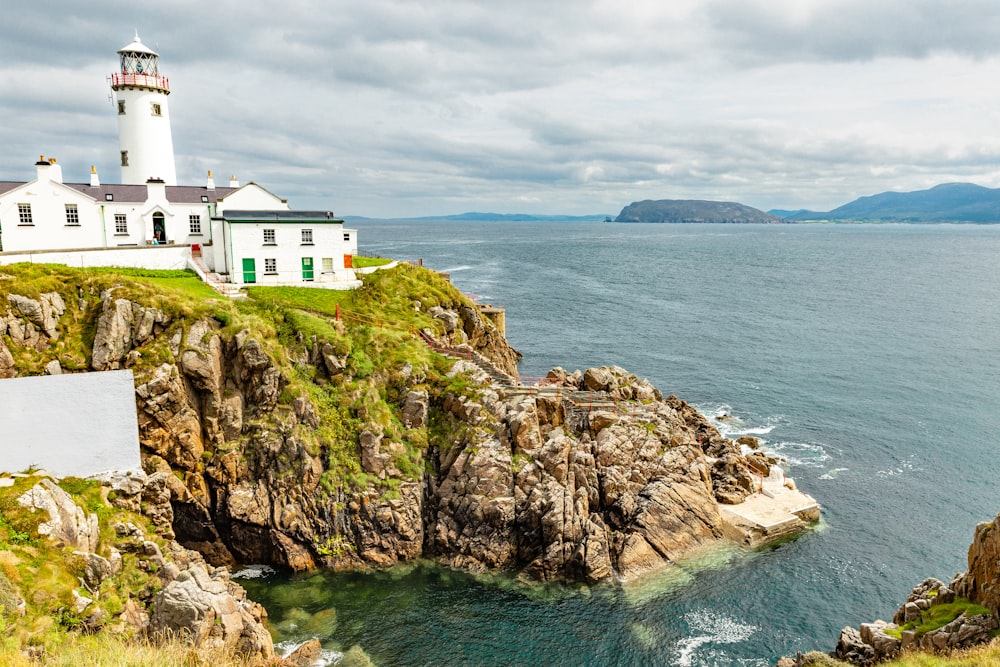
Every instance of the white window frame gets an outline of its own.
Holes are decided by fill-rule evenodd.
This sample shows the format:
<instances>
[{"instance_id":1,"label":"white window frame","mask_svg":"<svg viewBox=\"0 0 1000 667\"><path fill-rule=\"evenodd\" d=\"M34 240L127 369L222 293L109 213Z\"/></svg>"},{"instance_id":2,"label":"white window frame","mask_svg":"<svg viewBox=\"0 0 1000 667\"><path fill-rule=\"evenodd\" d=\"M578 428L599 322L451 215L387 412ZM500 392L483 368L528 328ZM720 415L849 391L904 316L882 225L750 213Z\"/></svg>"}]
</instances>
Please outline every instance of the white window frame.
<instances>
[{"instance_id":1,"label":"white window frame","mask_svg":"<svg viewBox=\"0 0 1000 667\"><path fill-rule=\"evenodd\" d=\"M116 213L114 215L115 235L128 235L128 223L126 214Z\"/></svg>"},{"instance_id":2,"label":"white window frame","mask_svg":"<svg viewBox=\"0 0 1000 667\"><path fill-rule=\"evenodd\" d=\"M202 233L201 214L189 214L189 218L190 234L195 235L201 235Z\"/></svg>"},{"instance_id":3,"label":"white window frame","mask_svg":"<svg viewBox=\"0 0 1000 667\"><path fill-rule=\"evenodd\" d=\"M321 259L321 273L334 273L333 258L331 257L325 257Z\"/></svg>"},{"instance_id":4,"label":"white window frame","mask_svg":"<svg viewBox=\"0 0 1000 667\"><path fill-rule=\"evenodd\" d=\"M276 258L264 258L264 275L278 275L277 267Z\"/></svg>"},{"instance_id":5,"label":"white window frame","mask_svg":"<svg viewBox=\"0 0 1000 667\"><path fill-rule=\"evenodd\" d=\"M32 212L30 203L18 203L18 209L19 219L18 226L33 226Z\"/></svg>"},{"instance_id":6,"label":"white window frame","mask_svg":"<svg viewBox=\"0 0 1000 667\"><path fill-rule=\"evenodd\" d=\"M313 234L313 229L309 228L310 229L301 229L301 245L314 245Z\"/></svg>"},{"instance_id":7,"label":"white window frame","mask_svg":"<svg viewBox=\"0 0 1000 667\"><path fill-rule=\"evenodd\" d=\"M343 236L343 240L346 242L350 242L351 238L351 234L348 232L344 232Z\"/></svg>"},{"instance_id":8,"label":"white window frame","mask_svg":"<svg viewBox=\"0 0 1000 667\"><path fill-rule=\"evenodd\" d=\"M263 245L276 245L276 230L273 228L263 228Z\"/></svg>"},{"instance_id":9,"label":"white window frame","mask_svg":"<svg viewBox=\"0 0 1000 667\"><path fill-rule=\"evenodd\" d=\"M151 115L156 116L162 116L162 108L160 103L151 102Z\"/></svg>"},{"instance_id":10,"label":"white window frame","mask_svg":"<svg viewBox=\"0 0 1000 667\"><path fill-rule=\"evenodd\" d=\"M80 222L78 204L65 203L66 222L66 226L80 226Z\"/></svg>"}]
</instances>

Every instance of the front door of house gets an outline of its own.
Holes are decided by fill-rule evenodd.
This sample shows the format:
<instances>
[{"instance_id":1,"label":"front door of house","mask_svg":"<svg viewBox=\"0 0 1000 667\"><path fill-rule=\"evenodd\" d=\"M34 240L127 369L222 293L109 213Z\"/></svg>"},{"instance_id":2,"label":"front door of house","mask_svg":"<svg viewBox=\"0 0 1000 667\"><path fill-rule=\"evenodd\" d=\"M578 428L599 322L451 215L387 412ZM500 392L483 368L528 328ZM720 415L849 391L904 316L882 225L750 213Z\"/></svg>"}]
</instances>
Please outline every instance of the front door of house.
<instances>
[{"instance_id":1,"label":"front door of house","mask_svg":"<svg viewBox=\"0 0 1000 667\"><path fill-rule=\"evenodd\" d=\"M254 258L242 258L243 280L244 283L256 283L255 260Z\"/></svg>"},{"instance_id":2,"label":"front door of house","mask_svg":"<svg viewBox=\"0 0 1000 667\"><path fill-rule=\"evenodd\" d=\"M302 281L311 281L314 279L313 262L313 258L309 257L304 257L301 259L302 275Z\"/></svg>"},{"instance_id":3,"label":"front door of house","mask_svg":"<svg viewBox=\"0 0 1000 667\"><path fill-rule=\"evenodd\" d=\"M165 223L165 218L164 214L160 212L153 213L153 231L154 241L159 244L163 244L166 243Z\"/></svg>"}]
</instances>

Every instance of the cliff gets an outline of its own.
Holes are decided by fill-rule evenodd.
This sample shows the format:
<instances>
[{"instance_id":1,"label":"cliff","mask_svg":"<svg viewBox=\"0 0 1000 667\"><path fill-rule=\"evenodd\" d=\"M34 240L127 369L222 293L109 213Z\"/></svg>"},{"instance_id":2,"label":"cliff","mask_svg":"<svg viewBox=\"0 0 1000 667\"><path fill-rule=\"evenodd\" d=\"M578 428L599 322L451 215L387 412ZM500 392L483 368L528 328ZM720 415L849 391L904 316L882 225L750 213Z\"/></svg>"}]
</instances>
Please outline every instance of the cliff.
<instances>
[{"instance_id":1,"label":"cliff","mask_svg":"<svg viewBox=\"0 0 1000 667\"><path fill-rule=\"evenodd\" d=\"M488 320L446 281L429 271L405 265L366 276L363 288L347 293L302 289L256 288L241 302L211 298L196 279L181 275L128 276L113 272L21 265L0 272L0 369L1 375L96 371L127 367L133 369L143 468L160 483L168 502L156 505L157 520L176 542L203 555L209 566L263 562L293 569L386 566L424 556L467 570L506 569L539 580L601 581L632 578L668 565L699 548L727 539L753 546L794 534L819 517L817 505L783 478L774 460L757 451L746 454L685 403L618 367L550 372L546 387L524 388L513 381L519 355Z\"/></svg>"},{"instance_id":2,"label":"cliff","mask_svg":"<svg viewBox=\"0 0 1000 667\"><path fill-rule=\"evenodd\" d=\"M696 200L646 200L632 203L622 209L614 222L679 223L742 223L769 224L785 222L782 218L739 203Z\"/></svg>"},{"instance_id":3,"label":"cliff","mask_svg":"<svg viewBox=\"0 0 1000 667\"><path fill-rule=\"evenodd\" d=\"M837 662L818 652L799 654L797 658L782 658L777 667L802 667L837 664L868 665L890 661L906 652L946 653L984 645L992 641L1000 631L1000 514L993 521L978 524L968 552L968 569L958 574L947 584L932 577L915 586L906 600L896 611L891 622L880 620L863 624L857 629L849 627L842 628L836 648L830 654ZM995 659L978 661L972 653L960 654L954 664L993 664ZM943 659L933 664L947 665L953 664Z\"/></svg>"}]
</instances>

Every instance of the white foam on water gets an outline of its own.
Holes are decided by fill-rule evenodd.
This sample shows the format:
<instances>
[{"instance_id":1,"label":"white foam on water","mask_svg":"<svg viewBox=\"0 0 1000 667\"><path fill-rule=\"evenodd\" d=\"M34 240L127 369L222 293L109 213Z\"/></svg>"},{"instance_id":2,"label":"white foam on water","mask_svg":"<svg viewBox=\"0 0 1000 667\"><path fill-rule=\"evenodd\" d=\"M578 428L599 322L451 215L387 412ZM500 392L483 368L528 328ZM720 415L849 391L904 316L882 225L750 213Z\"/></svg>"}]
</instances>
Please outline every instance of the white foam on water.
<instances>
[{"instance_id":1,"label":"white foam on water","mask_svg":"<svg viewBox=\"0 0 1000 667\"><path fill-rule=\"evenodd\" d=\"M832 459L832 455L828 452L824 446L816 443L784 442L780 442L773 444L769 444L768 449L787 461L789 465L818 467L822 466L828 461Z\"/></svg>"},{"instance_id":2,"label":"white foam on water","mask_svg":"<svg viewBox=\"0 0 1000 667\"><path fill-rule=\"evenodd\" d=\"M881 478L887 478L902 475L908 472L921 469L919 467L914 465L912 454L907 460L902 462L898 466L877 471L875 474Z\"/></svg>"},{"instance_id":3,"label":"white foam on water","mask_svg":"<svg viewBox=\"0 0 1000 667\"><path fill-rule=\"evenodd\" d=\"M343 657L344 653L328 649L321 649L319 656L311 667L331 667L339 664ZM288 640L275 644L276 651L282 658L286 658L306 642L303 641Z\"/></svg>"},{"instance_id":4,"label":"white foam on water","mask_svg":"<svg viewBox=\"0 0 1000 667\"><path fill-rule=\"evenodd\" d=\"M731 407L727 404L714 404L706 406L695 406L723 436L735 439L745 435L766 435L772 432L776 426L780 424L782 416L770 416L762 419L752 418L747 418L734 414Z\"/></svg>"},{"instance_id":5,"label":"white foam on water","mask_svg":"<svg viewBox=\"0 0 1000 667\"><path fill-rule=\"evenodd\" d=\"M835 468L818 477L818 479L823 480L829 480L836 479L841 472L846 472L850 470L847 468Z\"/></svg>"},{"instance_id":6,"label":"white foam on water","mask_svg":"<svg viewBox=\"0 0 1000 667\"><path fill-rule=\"evenodd\" d=\"M261 564L254 564L248 566L243 569L231 574L231 578L236 579L254 579L268 576L275 573L275 569L267 565Z\"/></svg>"},{"instance_id":7,"label":"white foam on water","mask_svg":"<svg viewBox=\"0 0 1000 667\"><path fill-rule=\"evenodd\" d=\"M677 656L676 664L682 667L693 667L696 654L701 647L710 644L733 644L745 641L759 629L755 626L741 623L730 617L708 610L700 610L686 613L684 618L690 630L698 634L678 641L676 646ZM699 661L699 664L712 664Z\"/></svg>"},{"instance_id":8,"label":"white foam on water","mask_svg":"<svg viewBox=\"0 0 1000 667\"><path fill-rule=\"evenodd\" d=\"M473 268L471 265L459 265L461 266L447 268L442 270L443 273L452 273L469 270Z\"/></svg>"}]
</instances>

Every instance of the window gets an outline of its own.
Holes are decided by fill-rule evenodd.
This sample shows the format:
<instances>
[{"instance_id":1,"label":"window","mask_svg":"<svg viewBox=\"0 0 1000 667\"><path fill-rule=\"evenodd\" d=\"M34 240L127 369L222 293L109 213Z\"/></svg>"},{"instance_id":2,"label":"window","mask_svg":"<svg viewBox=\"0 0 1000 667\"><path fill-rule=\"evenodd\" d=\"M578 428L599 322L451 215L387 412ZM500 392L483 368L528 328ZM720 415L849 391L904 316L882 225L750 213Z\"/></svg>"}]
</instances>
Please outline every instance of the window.
<instances>
[{"instance_id":1,"label":"window","mask_svg":"<svg viewBox=\"0 0 1000 667\"><path fill-rule=\"evenodd\" d=\"M265 258L264 262L265 264L265 275L277 275L276 260L275 258Z\"/></svg>"},{"instance_id":2,"label":"window","mask_svg":"<svg viewBox=\"0 0 1000 667\"><path fill-rule=\"evenodd\" d=\"M18 203L19 225L33 225L31 206L30 203Z\"/></svg>"},{"instance_id":3,"label":"window","mask_svg":"<svg viewBox=\"0 0 1000 667\"><path fill-rule=\"evenodd\" d=\"M189 216L190 234L202 234L201 223L201 216L198 214L190 214Z\"/></svg>"},{"instance_id":4,"label":"window","mask_svg":"<svg viewBox=\"0 0 1000 667\"><path fill-rule=\"evenodd\" d=\"M114 214L115 228L115 235L128 235L127 222L127 218L125 214Z\"/></svg>"},{"instance_id":5,"label":"window","mask_svg":"<svg viewBox=\"0 0 1000 667\"><path fill-rule=\"evenodd\" d=\"M201 197L201 201L204 203L208 203L209 201L209 199L207 195L202 195Z\"/></svg>"},{"instance_id":6,"label":"window","mask_svg":"<svg viewBox=\"0 0 1000 667\"><path fill-rule=\"evenodd\" d=\"M121 166L127 166L129 165L128 158L128 151L126 150L122 150L121 152L120 150L121 160Z\"/></svg>"},{"instance_id":7,"label":"window","mask_svg":"<svg viewBox=\"0 0 1000 667\"><path fill-rule=\"evenodd\" d=\"M78 207L76 204L65 204L66 220L66 226L80 226Z\"/></svg>"},{"instance_id":8,"label":"window","mask_svg":"<svg viewBox=\"0 0 1000 667\"><path fill-rule=\"evenodd\" d=\"M343 235L343 240L346 242L350 242L351 238L351 236L349 232L345 232Z\"/></svg>"},{"instance_id":9,"label":"window","mask_svg":"<svg viewBox=\"0 0 1000 667\"><path fill-rule=\"evenodd\" d=\"M113 201L114 196L113 195L112 193L106 193L105 196L105 200L108 201Z\"/></svg>"},{"instance_id":10,"label":"window","mask_svg":"<svg viewBox=\"0 0 1000 667\"><path fill-rule=\"evenodd\" d=\"M321 270L325 273L333 272L333 258L321 258Z\"/></svg>"},{"instance_id":11,"label":"window","mask_svg":"<svg viewBox=\"0 0 1000 667\"><path fill-rule=\"evenodd\" d=\"M275 229L263 229L263 241L265 245L276 245Z\"/></svg>"},{"instance_id":12,"label":"window","mask_svg":"<svg viewBox=\"0 0 1000 667\"><path fill-rule=\"evenodd\" d=\"M161 107L160 103L151 103L151 112L153 116L162 116Z\"/></svg>"},{"instance_id":13,"label":"window","mask_svg":"<svg viewBox=\"0 0 1000 667\"><path fill-rule=\"evenodd\" d=\"M117 103L118 110L118 114L120 115L124 115L126 113L125 108L125 101L120 99Z\"/></svg>"},{"instance_id":14,"label":"window","mask_svg":"<svg viewBox=\"0 0 1000 667\"><path fill-rule=\"evenodd\" d=\"M313 229L301 229L301 245L313 245Z\"/></svg>"}]
</instances>

